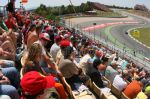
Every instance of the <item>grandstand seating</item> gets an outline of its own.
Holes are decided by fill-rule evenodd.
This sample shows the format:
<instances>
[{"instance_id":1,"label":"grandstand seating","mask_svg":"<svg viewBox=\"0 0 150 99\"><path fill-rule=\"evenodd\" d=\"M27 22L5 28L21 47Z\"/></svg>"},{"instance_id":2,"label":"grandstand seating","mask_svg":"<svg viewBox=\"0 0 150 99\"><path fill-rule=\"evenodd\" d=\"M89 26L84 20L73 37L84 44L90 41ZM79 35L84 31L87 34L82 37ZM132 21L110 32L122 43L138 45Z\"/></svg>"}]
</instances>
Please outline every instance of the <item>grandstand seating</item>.
<instances>
[{"instance_id":1,"label":"grandstand seating","mask_svg":"<svg viewBox=\"0 0 150 99\"><path fill-rule=\"evenodd\" d=\"M111 94L107 95L108 94L102 94L102 98L100 99L120 99Z\"/></svg>"},{"instance_id":2,"label":"grandstand seating","mask_svg":"<svg viewBox=\"0 0 150 99\"><path fill-rule=\"evenodd\" d=\"M64 77L63 76L61 80L65 88L67 93L68 93L68 97L72 99L75 99L75 97L73 93L72 94L72 90L70 86L66 81Z\"/></svg>"},{"instance_id":3,"label":"grandstand seating","mask_svg":"<svg viewBox=\"0 0 150 99\"><path fill-rule=\"evenodd\" d=\"M120 99L121 94L121 90L120 92L114 85L111 85L111 91L116 97Z\"/></svg>"},{"instance_id":4,"label":"grandstand seating","mask_svg":"<svg viewBox=\"0 0 150 99\"><path fill-rule=\"evenodd\" d=\"M98 87L95 83L91 81L91 78L87 83L87 85L90 91L91 90L93 92L92 95L90 95L86 92L88 91L84 91L79 94L80 95L75 95L75 93L71 88L70 86L66 81L64 77L60 77L61 82L64 86L65 90L66 91L68 95L68 99L87 99L85 98L90 99L130 99L121 91L120 91L113 85L111 83L105 76L102 76L102 80L105 81L107 81L108 85L107 83L107 87L111 89L112 90L108 93L103 93L101 88ZM23 76L23 68L22 70L21 68L20 73L21 79ZM48 53L47 53L50 58L52 56ZM21 60L21 65L23 62L21 58ZM130 82L127 81L128 85ZM97 96L99 97L96 97Z\"/></svg>"},{"instance_id":5,"label":"grandstand seating","mask_svg":"<svg viewBox=\"0 0 150 99\"><path fill-rule=\"evenodd\" d=\"M107 87L111 89L111 83L104 75L102 78L103 80L108 82L108 83Z\"/></svg>"},{"instance_id":6,"label":"grandstand seating","mask_svg":"<svg viewBox=\"0 0 150 99\"><path fill-rule=\"evenodd\" d=\"M122 91L121 95L121 99L129 99Z\"/></svg>"},{"instance_id":7,"label":"grandstand seating","mask_svg":"<svg viewBox=\"0 0 150 99\"><path fill-rule=\"evenodd\" d=\"M64 77L63 76L63 81L64 83L67 88L69 95L70 93L71 99L96 99L95 95L94 94L90 95L88 95L86 91L83 92L76 96L75 95L75 94L72 90L70 86L66 81ZM90 84L90 82L88 83ZM89 85L89 86L90 86L91 85Z\"/></svg>"},{"instance_id":8,"label":"grandstand seating","mask_svg":"<svg viewBox=\"0 0 150 99\"><path fill-rule=\"evenodd\" d=\"M101 99L102 95L101 89L93 82L92 84L93 90L97 95L100 99Z\"/></svg>"}]
</instances>

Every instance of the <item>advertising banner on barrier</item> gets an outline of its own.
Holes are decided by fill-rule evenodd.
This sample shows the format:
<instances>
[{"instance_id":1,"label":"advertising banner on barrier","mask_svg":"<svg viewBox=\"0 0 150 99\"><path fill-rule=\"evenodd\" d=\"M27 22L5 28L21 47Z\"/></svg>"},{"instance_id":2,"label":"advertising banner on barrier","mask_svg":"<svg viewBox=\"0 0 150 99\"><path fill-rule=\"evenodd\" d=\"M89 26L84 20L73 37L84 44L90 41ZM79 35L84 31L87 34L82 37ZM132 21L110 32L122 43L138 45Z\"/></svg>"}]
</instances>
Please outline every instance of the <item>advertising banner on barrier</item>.
<instances>
[{"instance_id":1,"label":"advertising banner on barrier","mask_svg":"<svg viewBox=\"0 0 150 99\"><path fill-rule=\"evenodd\" d=\"M23 0L20 2L25 3L29 2L27 1L29 0Z\"/></svg>"}]
</instances>

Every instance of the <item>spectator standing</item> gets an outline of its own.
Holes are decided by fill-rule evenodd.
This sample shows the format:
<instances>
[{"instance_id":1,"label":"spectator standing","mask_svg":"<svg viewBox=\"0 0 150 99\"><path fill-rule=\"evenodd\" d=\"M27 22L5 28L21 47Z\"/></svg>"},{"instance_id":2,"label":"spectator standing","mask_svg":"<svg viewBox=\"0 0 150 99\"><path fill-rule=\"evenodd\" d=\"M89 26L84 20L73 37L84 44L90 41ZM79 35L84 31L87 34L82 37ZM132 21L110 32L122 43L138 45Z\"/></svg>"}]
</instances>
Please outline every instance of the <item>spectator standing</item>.
<instances>
[{"instance_id":1,"label":"spectator standing","mask_svg":"<svg viewBox=\"0 0 150 99\"><path fill-rule=\"evenodd\" d=\"M18 27L15 17L13 17L12 13L9 12L8 15L8 19L5 20L5 23L9 30L10 29L14 29L18 28Z\"/></svg>"}]
</instances>

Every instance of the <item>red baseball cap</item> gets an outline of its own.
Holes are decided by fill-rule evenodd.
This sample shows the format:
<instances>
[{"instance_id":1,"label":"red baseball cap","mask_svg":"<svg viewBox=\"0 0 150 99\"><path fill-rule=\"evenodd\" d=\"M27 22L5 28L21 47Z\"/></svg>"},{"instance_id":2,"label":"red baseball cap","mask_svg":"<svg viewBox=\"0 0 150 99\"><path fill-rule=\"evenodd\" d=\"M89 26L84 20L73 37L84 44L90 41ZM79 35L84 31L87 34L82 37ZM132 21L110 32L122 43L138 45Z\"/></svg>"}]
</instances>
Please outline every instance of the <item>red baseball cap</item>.
<instances>
[{"instance_id":1,"label":"red baseball cap","mask_svg":"<svg viewBox=\"0 0 150 99\"><path fill-rule=\"evenodd\" d=\"M68 32L66 33L70 36L72 33L71 32Z\"/></svg>"},{"instance_id":2,"label":"red baseball cap","mask_svg":"<svg viewBox=\"0 0 150 99\"><path fill-rule=\"evenodd\" d=\"M70 46L71 42L70 44L70 41L66 40L62 40L60 43L61 48L62 47L66 47Z\"/></svg>"},{"instance_id":3,"label":"red baseball cap","mask_svg":"<svg viewBox=\"0 0 150 99\"><path fill-rule=\"evenodd\" d=\"M59 29L60 31L64 29L64 27L59 27Z\"/></svg>"},{"instance_id":4,"label":"red baseball cap","mask_svg":"<svg viewBox=\"0 0 150 99\"><path fill-rule=\"evenodd\" d=\"M28 25L31 23L30 19L26 19L25 24Z\"/></svg>"},{"instance_id":5,"label":"red baseball cap","mask_svg":"<svg viewBox=\"0 0 150 99\"><path fill-rule=\"evenodd\" d=\"M45 40L50 41L50 38L48 33L41 33L39 36L40 38Z\"/></svg>"},{"instance_id":6,"label":"red baseball cap","mask_svg":"<svg viewBox=\"0 0 150 99\"><path fill-rule=\"evenodd\" d=\"M99 57L103 56L103 53L97 50L95 53L95 55Z\"/></svg>"},{"instance_id":7,"label":"red baseball cap","mask_svg":"<svg viewBox=\"0 0 150 99\"><path fill-rule=\"evenodd\" d=\"M56 36L55 39L57 41L61 41L62 39L62 37L60 36Z\"/></svg>"},{"instance_id":8,"label":"red baseball cap","mask_svg":"<svg viewBox=\"0 0 150 99\"><path fill-rule=\"evenodd\" d=\"M36 71L31 71L27 73L26 73L21 80L21 83L20 83L23 90L26 95L35 95L42 91L43 90L54 87L55 83L54 77L52 76L45 76Z\"/></svg>"},{"instance_id":9,"label":"red baseball cap","mask_svg":"<svg viewBox=\"0 0 150 99\"><path fill-rule=\"evenodd\" d=\"M45 31L46 29L46 32L48 32L52 29L49 27L50 26L46 27Z\"/></svg>"}]
</instances>

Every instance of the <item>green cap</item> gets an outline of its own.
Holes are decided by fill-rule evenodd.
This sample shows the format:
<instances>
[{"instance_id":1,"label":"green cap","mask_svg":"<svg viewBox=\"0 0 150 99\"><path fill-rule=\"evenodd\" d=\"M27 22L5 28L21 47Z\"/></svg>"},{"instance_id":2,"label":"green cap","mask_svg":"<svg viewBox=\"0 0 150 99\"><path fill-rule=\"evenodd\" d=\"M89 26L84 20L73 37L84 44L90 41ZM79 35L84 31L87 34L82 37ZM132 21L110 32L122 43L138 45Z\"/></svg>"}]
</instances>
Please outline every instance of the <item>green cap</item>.
<instances>
[{"instance_id":1,"label":"green cap","mask_svg":"<svg viewBox=\"0 0 150 99\"><path fill-rule=\"evenodd\" d=\"M150 86L147 86L145 90L145 92L150 93Z\"/></svg>"}]
</instances>

